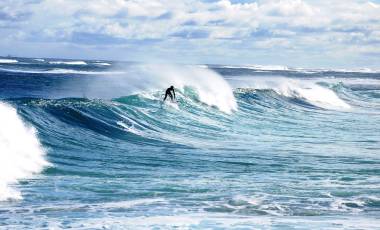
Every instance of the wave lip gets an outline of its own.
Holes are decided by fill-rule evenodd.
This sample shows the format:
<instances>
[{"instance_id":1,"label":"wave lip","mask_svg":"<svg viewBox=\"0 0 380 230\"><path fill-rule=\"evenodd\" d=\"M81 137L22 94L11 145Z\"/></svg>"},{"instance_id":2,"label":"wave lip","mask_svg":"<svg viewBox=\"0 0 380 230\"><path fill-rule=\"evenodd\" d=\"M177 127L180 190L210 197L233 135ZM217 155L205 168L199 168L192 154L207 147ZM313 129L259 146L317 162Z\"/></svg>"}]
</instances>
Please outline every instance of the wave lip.
<instances>
[{"instance_id":1,"label":"wave lip","mask_svg":"<svg viewBox=\"0 0 380 230\"><path fill-rule=\"evenodd\" d=\"M0 64L5 64L18 63L18 61L14 59L0 59Z\"/></svg>"},{"instance_id":2,"label":"wave lip","mask_svg":"<svg viewBox=\"0 0 380 230\"><path fill-rule=\"evenodd\" d=\"M84 61L49 61L49 64L57 64L72 65L86 65L88 64Z\"/></svg>"},{"instance_id":3,"label":"wave lip","mask_svg":"<svg viewBox=\"0 0 380 230\"><path fill-rule=\"evenodd\" d=\"M25 124L17 113L16 109L5 103L0 102L0 181L0 201L16 199L22 199L21 193L10 186L22 179L26 179L42 171L44 167L48 166L49 164L44 158L46 153L39 141L37 135L37 131L32 127Z\"/></svg>"}]
</instances>

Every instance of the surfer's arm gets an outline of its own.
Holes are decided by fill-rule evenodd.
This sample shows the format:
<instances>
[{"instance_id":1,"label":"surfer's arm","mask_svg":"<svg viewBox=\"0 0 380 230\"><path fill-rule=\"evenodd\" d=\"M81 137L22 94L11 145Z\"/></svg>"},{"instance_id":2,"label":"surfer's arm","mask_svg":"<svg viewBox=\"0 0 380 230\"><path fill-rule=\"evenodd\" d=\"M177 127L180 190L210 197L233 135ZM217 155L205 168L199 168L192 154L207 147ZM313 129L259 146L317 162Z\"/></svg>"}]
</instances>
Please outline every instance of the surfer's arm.
<instances>
[{"instance_id":1,"label":"surfer's arm","mask_svg":"<svg viewBox=\"0 0 380 230\"><path fill-rule=\"evenodd\" d=\"M175 90L173 88L173 93L174 99L176 99Z\"/></svg>"}]
</instances>

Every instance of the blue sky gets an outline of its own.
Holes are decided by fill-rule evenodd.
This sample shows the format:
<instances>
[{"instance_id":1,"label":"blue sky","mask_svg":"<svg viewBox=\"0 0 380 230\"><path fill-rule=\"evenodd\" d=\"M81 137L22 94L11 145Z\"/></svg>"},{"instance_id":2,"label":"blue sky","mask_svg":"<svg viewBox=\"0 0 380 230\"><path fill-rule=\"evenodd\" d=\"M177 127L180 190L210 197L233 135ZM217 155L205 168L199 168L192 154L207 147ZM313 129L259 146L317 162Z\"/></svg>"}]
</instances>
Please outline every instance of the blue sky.
<instances>
[{"instance_id":1,"label":"blue sky","mask_svg":"<svg viewBox=\"0 0 380 230\"><path fill-rule=\"evenodd\" d=\"M316 1L312 0L182 0L1 0L0 5L0 55L11 55L35 57L49 57L83 59L102 59L144 61L163 61L181 63L257 64L264 65L284 65L298 67L380 67L380 1L342 0Z\"/></svg>"}]
</instances>

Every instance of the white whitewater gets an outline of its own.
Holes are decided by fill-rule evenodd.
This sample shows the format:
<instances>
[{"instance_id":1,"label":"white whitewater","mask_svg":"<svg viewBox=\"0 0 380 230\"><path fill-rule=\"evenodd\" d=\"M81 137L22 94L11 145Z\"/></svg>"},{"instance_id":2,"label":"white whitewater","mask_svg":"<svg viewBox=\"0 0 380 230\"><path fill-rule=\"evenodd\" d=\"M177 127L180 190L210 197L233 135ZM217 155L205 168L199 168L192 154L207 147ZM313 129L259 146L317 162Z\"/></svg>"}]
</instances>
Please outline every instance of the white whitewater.
<instances>
[{"instance_id":1,"label":"white whitewater","mask_svg":"<svg viewBox=\"0 0 380 230\"><path fill-rule=\"evenodd\" d=\"M18 61L14 59L0 59L0 64L7 64L18 63Z\"/></svg>"},{"instance_id":2,"label":"white whitewater","mask_svg":"<svg viewBox=\"0 0 380 230\"><path fill-rule=\"evenodd\" d=\"M45 166L50 165L44 158L46 153L39 141L37 135L36 130L32 127L25 124L17 113L16 109L5 103L0 102L0 201L12 199L21 199L22 197L20 192L12 188L12 184L16 184L19 180L29 178L35 174L41 172Z\"/></svg>"}]
</instances>

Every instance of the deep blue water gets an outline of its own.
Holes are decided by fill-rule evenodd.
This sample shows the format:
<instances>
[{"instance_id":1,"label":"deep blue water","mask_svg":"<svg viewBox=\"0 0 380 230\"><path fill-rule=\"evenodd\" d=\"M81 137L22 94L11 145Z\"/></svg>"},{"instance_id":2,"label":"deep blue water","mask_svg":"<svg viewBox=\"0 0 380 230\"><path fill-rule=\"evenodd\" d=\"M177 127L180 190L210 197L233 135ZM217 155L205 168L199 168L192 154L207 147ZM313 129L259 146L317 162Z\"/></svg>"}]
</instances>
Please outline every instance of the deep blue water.
<instances>
[{"instance_id":1,"label":"deep blue water","mask_svg":"<svg viewBox=\"0 0 380 230\"><path fill-rule=\"evenodd\" d=\"M41 228L118 229L176 228L183 229L377 229L380 224L380 73L374 72L331 70L277 69L261 67L148 65L133 63L16 58L1 58L0 63L0 166L0 228L9 229ZM163 91L172 84L177 90L177 103L161 103Z\"/></svg>"}]
</instances>

